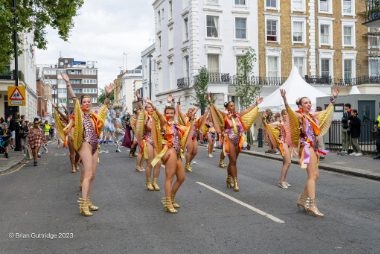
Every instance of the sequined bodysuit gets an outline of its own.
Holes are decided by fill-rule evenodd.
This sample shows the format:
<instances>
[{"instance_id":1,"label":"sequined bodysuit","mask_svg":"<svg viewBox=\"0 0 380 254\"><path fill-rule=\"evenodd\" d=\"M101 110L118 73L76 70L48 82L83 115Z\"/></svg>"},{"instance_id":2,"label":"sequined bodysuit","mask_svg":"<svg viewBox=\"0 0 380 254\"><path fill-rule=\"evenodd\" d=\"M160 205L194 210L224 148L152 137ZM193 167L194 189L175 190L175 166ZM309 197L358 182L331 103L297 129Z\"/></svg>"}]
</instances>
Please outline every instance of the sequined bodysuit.
<instances>
[{"instance_id":1,"label":"sequined bodysuit","mask_svg":"<svg viewBox=\"0 0 380 254\"><path fill-rule=\"evenodd\" d=\"M92 153L93 155L96 151L98 146L98 137L95 131L92 120L91 119L91 115L90 113L88 114L84 114L83 120L84 134L84 141L85 141L91 145L92 149Z\"/></svg>"}]
</instances>

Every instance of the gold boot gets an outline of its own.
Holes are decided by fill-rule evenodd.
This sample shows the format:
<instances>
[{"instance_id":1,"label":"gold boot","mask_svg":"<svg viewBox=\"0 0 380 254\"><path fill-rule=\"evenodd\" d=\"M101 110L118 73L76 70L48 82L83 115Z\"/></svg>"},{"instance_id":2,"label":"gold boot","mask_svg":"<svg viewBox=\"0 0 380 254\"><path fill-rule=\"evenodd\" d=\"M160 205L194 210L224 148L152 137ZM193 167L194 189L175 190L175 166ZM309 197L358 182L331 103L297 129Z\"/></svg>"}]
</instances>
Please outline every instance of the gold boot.
<instances>
[{"instance_id":1,"label":"gold boot","mask_svg":"<svg viewBox=\"0 0 380 254\"><path fill-rule=\"evenodd\" d=\"M234 184L233 177L230 175L228 175L226 179L226 182L227 188L234 188Z\"/></svg>"},{"instance_id":2,"label":"gold boot","mask_svg":"<svg viewBox=\"0 0 380 254\"><path fill-rule=\"evenodd\" d=\"M78 202L79 204L79 209L81 214L87 217L92 216L94 215L90 212L89 208L88 201L87 199L79 198Z\"/></svg>"},{"instance_id":3,"label":"gold boot","mask_svg":"<svg viewBox=\"0 0 380 254\"><path fill-rule=\"evenodd\" d=\"M92 202L90 198L87 199L88 206L90 211L98 211L99 209L99 207L94 205Z\"/></svg>"},{"instance_id":4,"label":"gold boot","mask_svg":"<svg viewBox=\"0 0 380 254\"><path fill-rule=\"evenodd\" d=\"M146 188L150 191L154 191L154 188L151 181L149 180L147 180L146 184Z\"/></svg>"},{"instance_id":5,"label":"gold boot","mask_svg":"<svg viewBox=\"0 0 380 254\"><path fill-rule=\"evenodd\" d=\"M238 184L237 177L233 177L233 180L234 184L233 189L235 192L239 192L239 188Z\"/></svg>"},{"instance_id":6,"label":"gold boot","mask_svg":"<svg viewBox=\"0 0 380 254\"><path fill-rule=\"evenodd\" d=\"M187 162L185 165L185 168L187 172L192 172L192 170L191 163Z\"/></svg>"},{"instance_id":7,"label":"gold boot","mask_svg":"<svg viewBox=\"0 0 380 254\"><path fill-rule=\"evenodd\" d=\"M305 203L307 196L303 193L299 195L297 202L297 207L301 209L303 209L301 208L305 209Z\"/></svg>"},{"instance_id":8,"label":"gold boot","mask_svg":"<svg viewBox=\"0 0 380 254\"><path fill-rule=\"evenodd\" d=\"M219 162L219 167L221 168L225 168L226 166L224 160L221 159Z\"/></svg>"},{"instance_id":9,"label":"gold boot","mask_svg":"<svg viewBox=\"0 0 380 254\"><path fill-rule=\"evenodd\" d=\"M174 208L170 197L164 197L163 199L162 197L162 202L164 206L164 209L166 212L174 214L177 213L177 210Z\"/></svg>"},{"instance_id":10,"label":"gold boot","mask_svg":"<svg viewBox=\"0 0 380 254\"><path fill-rule=\"evenodd\" d=\"M160 188L157 183L158 179L159 178L154 178L153 181L152 185L155 191L160 191Z\"/></svg>"},{"instance_id":11,"label":"gold boot","mask_svg":"<svg viewBox=\"0 0 380 254\"><path fill-rule=\"evenodd\" d=\"M171 197L171 201L174 208L180 208L180 205L176 202L175 197L175 195L172 195Z\"/></svg>"},{"instance_id":12,"label":"gold boot","mask_svg":"<svg viewBox=\"0 0 380 254\"><path fill-rule=\"evenodd\" d=\"M316 200L309 197L307 197L305 201L305 209L307 213L313 216L318 217L324 217L324 214L320 212L316 205Z\"/></svg>"}]
</instances>

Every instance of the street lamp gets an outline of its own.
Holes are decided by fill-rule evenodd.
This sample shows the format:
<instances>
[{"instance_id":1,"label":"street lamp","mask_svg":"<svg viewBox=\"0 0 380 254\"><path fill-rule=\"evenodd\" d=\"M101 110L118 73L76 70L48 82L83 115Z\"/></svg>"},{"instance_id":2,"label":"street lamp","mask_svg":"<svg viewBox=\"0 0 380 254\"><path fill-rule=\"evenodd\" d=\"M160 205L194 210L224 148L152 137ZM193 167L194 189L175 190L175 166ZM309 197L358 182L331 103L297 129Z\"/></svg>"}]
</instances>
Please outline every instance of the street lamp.
<instances>
[{"instance_id":1,"label":"street lamp","mask_svg":"<svg viewBox=\"0 0 380 254\"><path fill-rule=\"evenodd\" d=\"M149 59L149 98L151 101L151 92L152 88L151 79L151 64L152 54L150 54L147 56Z\"/></svg>"}]
</instances>

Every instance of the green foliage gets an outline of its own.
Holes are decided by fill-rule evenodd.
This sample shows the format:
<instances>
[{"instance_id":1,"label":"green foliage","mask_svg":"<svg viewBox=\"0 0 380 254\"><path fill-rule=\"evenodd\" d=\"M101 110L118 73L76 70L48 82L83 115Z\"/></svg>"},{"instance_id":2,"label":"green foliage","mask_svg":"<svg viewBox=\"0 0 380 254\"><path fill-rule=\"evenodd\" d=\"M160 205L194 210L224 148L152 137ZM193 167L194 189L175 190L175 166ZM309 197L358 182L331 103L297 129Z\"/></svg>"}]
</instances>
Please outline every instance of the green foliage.
<instances>
[{"instance_id":1,"label":"green foliage","mask_svg":"<svg viewBox=\"0 0 380 254\"><path fill-rule=\"evenodd\" d=\"M98 97L98 104L103 104L105 99L105 93L104 89L100 89L100 93ZM114 101L114 94L113 92L109 95L109 99L112 101Z\"/></svg>"},{"instance_id":2,"label":"green foliage","mask_svg":"<svg viewBox=\"0 0 380 254\"><path fill-rule=\"evenodd\" d=\"M199 73L196 78L196 81L194 85L194 89L196 93L196 98L198 106L201 110L201 114L203 114L207 105L208 101L207 100L207 94L208 82L209 78L208 75L208 71L206 67L202 67L199 71Z\"/></svg>"},{"instance_id":3,"label":"green foliage","mask_svg":"<svg viewBox=\"0 0 380 254\"><path fill-rule=\"evenodd\" d=\"M256 99L260 91L260 88L251 84L250 79L252 72L254 64L256 61L256 56L255 51L250 47L245 54L238 59L238 72L236 88L236 95L239 99L240 105L244 108L250 106Z\"/></svg>"},{"instance_id":4,"label":"green foliage","mask_svg":"<svg viewBox=\"0 0 380 254\"><path fill-rule=\"evenodd\" d=\"M74 26L73 19L77 14L78 9L83 5L83 0L17 0L17 7L15 13L17 22L15 24L12 4L13 0L0 0L0 67L9 64L13 51L13 45L12 38L13 30L15 29L19 35L23 32L30 32L34 34L34 45L40 49L46 49L47 42L45 28L48 26L58 30L58 33L61 39L67 41L70 30ZM19 49L23 48L20 44L21 41L18 38Z\"/></svg>"}]
</instances>

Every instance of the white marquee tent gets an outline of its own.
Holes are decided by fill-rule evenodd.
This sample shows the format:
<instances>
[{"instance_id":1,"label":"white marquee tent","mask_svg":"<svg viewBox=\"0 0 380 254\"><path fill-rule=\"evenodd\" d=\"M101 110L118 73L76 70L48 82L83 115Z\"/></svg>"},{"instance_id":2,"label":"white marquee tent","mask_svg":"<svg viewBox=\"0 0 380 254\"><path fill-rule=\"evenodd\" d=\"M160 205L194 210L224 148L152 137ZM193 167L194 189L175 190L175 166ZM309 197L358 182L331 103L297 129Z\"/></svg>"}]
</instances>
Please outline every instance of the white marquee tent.
<instances>
[{"instance_id":1,"label":"white marquee tent","mask_svg":"<svg viewBox=\"0 0 380 254\"><path fill-rule=\"evenodd\" d=\"M285 89L289 106L295 110L298 108L296 104L296 100L301 97L306 97L310 98L312 104L314 109L316 105L316 97L324 97L329 95L322 92L316 88L307 83L300 75L296 67L293 67L287 80L281 86L268 96L264 97L264 101L259 105L260 111L264 111L266 109L270 109L275 112L278 112L284 108L283 100L280 93L280 89Z\"/></svg>"}]
</instances>

